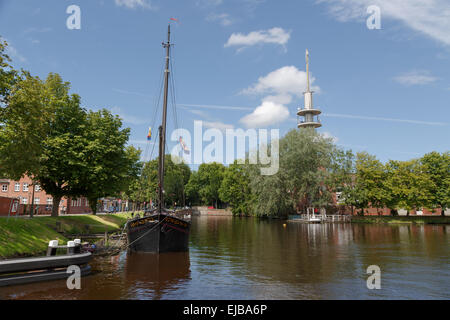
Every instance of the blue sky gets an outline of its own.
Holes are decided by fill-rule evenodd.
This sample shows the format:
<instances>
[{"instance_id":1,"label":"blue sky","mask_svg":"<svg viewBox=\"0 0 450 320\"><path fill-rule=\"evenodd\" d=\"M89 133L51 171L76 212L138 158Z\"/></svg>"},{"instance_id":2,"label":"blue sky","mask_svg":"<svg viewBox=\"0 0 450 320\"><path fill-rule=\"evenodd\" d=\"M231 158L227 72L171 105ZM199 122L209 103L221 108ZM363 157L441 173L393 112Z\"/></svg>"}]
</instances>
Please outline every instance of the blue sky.
<instances>
[{"instance_id":1,"label":"blue sky","mask_svg":"<svg viewBox=\"0 0 450 320\"><path fill-rule=\"evenodd\" d=\"M366 150L384 161L391 159L406 160L434 150L441 152L450 150L450 3L446 0L309 0L298 1L252 0L83 0L42 0L0 0L0 33L11 45L9 51L15 67L29 70L43 78L50 72L56 72L72 84L72 91L81 95L84 107L92 109L107 108L123 117L125 126L132 128L131 143L143 149L148 128L152 123L155 132L161 118L153 119L158 98L164 54L161 42L165 40L169 17L179 18L180 23L172 25L174 47L173 56L178 125L192 131L194 120L203 120L208 127L245 129L251 127L280 128L281 136L296 126L296 109L303 105L302 93L305 89L305 48L309 49L315 106L323 111L321 132L334 137L339 145L356 152ZM81 30L68 30L66 8L73 3L81 8ZM376 4L381 10L381 29L368 30L366 8ZM170 112L169 131L176 125Z\"/></svg>"}]
</instances>

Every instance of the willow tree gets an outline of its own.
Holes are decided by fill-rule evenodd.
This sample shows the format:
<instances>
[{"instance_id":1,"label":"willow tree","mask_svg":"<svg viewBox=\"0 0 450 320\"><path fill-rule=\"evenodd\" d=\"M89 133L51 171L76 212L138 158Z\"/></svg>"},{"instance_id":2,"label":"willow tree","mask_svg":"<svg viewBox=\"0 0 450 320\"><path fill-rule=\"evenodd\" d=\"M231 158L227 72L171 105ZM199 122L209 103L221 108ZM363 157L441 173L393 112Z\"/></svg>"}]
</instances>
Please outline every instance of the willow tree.
<instances>
[{"instance_id":1,"label":"willow tree","mask_svg":"<svg viewBox=\"0 0 450 320\"><path fill-rule=\"evenodd\" d=\"M304 129L300 130L290 130L279 142L279 171L275 175L269 176L260 175L260 170L252 170L251 188L256 197L254 210L256 215L284 217L292 213L296 213L298 209L304 210L308 207L325 207L332 202L332 193L335 189L337 181L344 179L337 176L344 174L342 170L336 168L344 168L341 163L349 156L334 145L332 139L326 138L312 129Z\"/></svg>"}]
</instances>

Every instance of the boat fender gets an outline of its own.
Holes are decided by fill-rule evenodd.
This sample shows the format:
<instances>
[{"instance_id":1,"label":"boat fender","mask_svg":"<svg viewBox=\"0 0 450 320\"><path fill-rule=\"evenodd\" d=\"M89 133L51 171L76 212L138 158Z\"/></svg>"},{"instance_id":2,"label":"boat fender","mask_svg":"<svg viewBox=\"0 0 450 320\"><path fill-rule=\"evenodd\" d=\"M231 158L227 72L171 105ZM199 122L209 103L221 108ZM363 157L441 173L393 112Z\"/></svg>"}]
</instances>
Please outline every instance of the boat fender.
<instances>
[{"instance_id":1,"label":"boat fender","mask_svg":"<svg viewBox=\"0 0 450 320\"><path fill-rule=\"evenodd\" d=\"M74 241L69 241L67 244L67 254L69 255L73 255L75 254L75 250L76 246Z\"/></svg>"},{"instance_id":2,"label":"boat fender","mask_svg":"<svg viewBox=\"0 0 450 320\"><path fill-rule=\"evenodd\" d=\"M55 256L57 252L58 244L59 244L58 240L51 240L49 243L47 252L47 256Z\"/></svg>"}]
</instances>

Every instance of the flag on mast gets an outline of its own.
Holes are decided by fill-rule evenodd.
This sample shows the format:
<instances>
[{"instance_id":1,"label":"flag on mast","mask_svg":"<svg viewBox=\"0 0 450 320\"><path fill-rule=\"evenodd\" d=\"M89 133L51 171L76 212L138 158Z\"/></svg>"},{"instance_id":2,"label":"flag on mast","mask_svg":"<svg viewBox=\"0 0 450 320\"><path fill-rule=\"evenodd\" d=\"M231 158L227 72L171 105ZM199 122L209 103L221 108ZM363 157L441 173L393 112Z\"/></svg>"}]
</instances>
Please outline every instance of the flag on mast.
<instances>
[{"instance_id":1,"label":"flag on mast","mask_svg":"<svg viewBox=\"0 0 450 320\"><path fill-rule=\"evenodd\" d=\"M180 135L179 141L184 153L188 155L190 154L190 151L183 140L183 139Z\"/></svg>"},{"instance_id":2,"label":"flag on mast","mask_svg":"<svg viewBox=\"0 0 450 320\"><path fill-rule=\"evenodd\" d=\"M179 20L175 18L170 18L171 21L175 21L175 22L179 23Z\"/></svg>"},{"instance_id":3,"label":"flag on mast","mask_svg":"<svg viewBox=\"0 0 450 320\"><path fill-rule=\"evenodd\" d=\"M147 140L150 141L151 141L152 135L152 129L150 126L149 131L147 136Z\"/></svg>"}]
</instances>

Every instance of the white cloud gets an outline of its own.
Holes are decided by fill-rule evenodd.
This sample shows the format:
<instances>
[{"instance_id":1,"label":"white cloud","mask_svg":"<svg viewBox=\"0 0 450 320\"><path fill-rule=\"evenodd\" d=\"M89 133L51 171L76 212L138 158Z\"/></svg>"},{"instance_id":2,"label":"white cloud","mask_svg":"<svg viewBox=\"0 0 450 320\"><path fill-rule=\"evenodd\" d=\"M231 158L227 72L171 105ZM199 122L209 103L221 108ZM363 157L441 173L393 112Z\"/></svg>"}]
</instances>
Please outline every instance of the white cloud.
<instances>
[{"instance_id":1,"label":"white cloud","mask_svg":"<svg viewBox=\"0 0 450 320\"><path fill-rule=\"evenodd\" d=\"M274 71L263 77L259 78L256 84L242 91L243 94L259 94L266 95L262 100L262 104L259 106L250 114L240 120L248 127L262 127L283 122L289 117L289 111L286 105L290 104L295 97L301 97L307 86L306 72L298 70L295 66L285 66ZM316 91L320 91L320 87L312 87ZM315 79L311 78L313 83Z\"/></svg>"},{"instance_id":2,"label":"white cloud","mask_svg":"<svg viewBox=\"0 0 450 320\"><path fill-rule=\"evenodd\" d=\"M216 22L220 23L223 26L228 26L232 24L233 22L229 14L225 13L218 14L212 13L206 17L206 19L207 21L212 22Z\"/></svg>"},{"instance_id":3,"label":"white cloud","mask_svg":"<svg viewBox=\"0 0 450 320\"><path fill-rule=\"evenodd\" d=\"M118 6L122 6L126 7L130 9L135 9L140 7L143 8L151 10L155 10L156 9L149 1L145 0L115 0L115 4Z\"/></svg>"},{"instance_id":4,"label":"white cloud","mask_svg":"<svg viewBox=\"0 0 450 320\"><path fill-rule=\"evenodd\" d=\"M409 28L428 36L446 45L450 45L450 4L448 0L348 0L316 0L317 3L325 3L329 5L328 10L339 21L344 22L354 20L363 21L369 16L366 11L368 6L373 5L379 6L381 10L381 20L390 19L399 21Z\"/></svg>"},{"instance_id":5,"label":"white cloud","mask_svg":"<svg viewBox=\"0 0 450 320\"><path fill-rule=\"evenodd\" d=\"M263 77L260 77L255 85L244 90L243 93L248 94L275 93L278 95L294 94L293 95L301 96L307 87L306 72L298 70L295 66L285 66L274 71ZM317 92L321 89L314 86L313 90ZM316 80L311 77L311 84Z\"/></svg>"},{"instance_id":6,"label":"white cloud","mask_svg":"<svg viewBox=\"0 0 450 320\"><path fill-rule=\"evenodd\" d=\"M26 57L25 57L21 54L18 51L6 38L3 38L3 40L7 42L8 44L7 48L6 48L5 52L8 56L14 60L15 59L22 63L26 63L27 61ZM0 41L2 38L0 36Z\"/></svg>"},{"instance_id":7,"label":"white cloud","mask_svg":"<svg viewBox=\"0 0 450 320\"><path fill-rule=\"evenodd\" d=\"M208 105L190 104L184 104L180 103L182 104L178 104L179 106L190 107L200 108L209 109L226 110L230 111L231 110L252 110L252 108L248 107L229 106Z\"/></svg>"},{"instance_id":8,"label":"white cloud","mask_svg":"<svg viewBox=\"0 0 450 320\"><path fill-rule=\"evenodd\" d=\"M230 124L226 124L222 122L214 122L202 121L204 127L209 128L219 129L219 130L223 131L227 129L233 129L234 127L234 126Z\"/></svg>"},{"instance_id":9,"label":"white cloud","mask_svg":"<svg viewBox=\"0 0 450 320\"><path fill-rule=\"evenodd\" d=\"M197 0L196 3L196 5L201 7L210 6L218 6L222 4L223 2L223 0Z\"/></svg>"},{"instance_id":10,"label":"white cloud","mask_svg":"<svg viewBox=\"0 0 450 320\"><path fill-rule=\"evenodd\" d=\"M430 72L426 71L412 71L395 77L394 80L399 83L407 86L416 85L424 85L429 84L436 81L438 79L437 78L431 75Z\"/></svg>"},{"instance_id":11,"label":"white cloud","mask_svg":"<svg viewBox=\"0 0 450 320\"><path fill-rule=\"evenodd\" d=\"M207 113L201 110L195 110L184 108L188 111L193 114L201 117L206 118L208 117Z\"/></svg>"},{"instance_id":12,"label":"white cloud","mask_svg":"<svg viewBox=\"0 0 450 320\"><path fill-rule=\"evenodd\" d=\"M149 122L141 117L138 117L127 114L122 111L120 107L114 107L110 109L111 113L118 115L123 121L125 123L137 125L142 124Z\"/></svg>"},{"instance_id":13,"label":"white cloud","mask_svg":"<svg viewBox=\"0 0 450 320\"><path fill-rule=\"evenodd\" d=\"M256 108L252 113L242 118L240 121L242 123L249 128L260 128L269 126L273 124L280 123L286 120L289 116L289 111L287 107L281 104L278 104L271 101L263 101L261 105Z\"/></svg>"},{"instance_id":14,"label":"white cloud","mask_svg":"<svg viewBox=\"0 0 450 320\"><path fill-rule=\"evenodd\" d=\"M391 122L406 123L423 125L438 126L447 126L448 124L449 123L439 122L434 122L418 120L402 119L393 118L377 117L360 115L340 114L329 113L325 113L321 115L324 117L330 117L343 118L350 119L371 120L376 121Z\"/></svg>"},{"instance_id":15,"label":"white cloud","mask_svg":"<svg viewBox=\"0 0 450 320\"><path fill-rule=\"evenodd\" d=\"M233 33L230 37L227 42L224 46L227 47L236 46L242 48L256 45L267 44L277 44L285 47L290 38L290 33L279 27L277 27L267 30L253 31L246 35L241 33Z\"/></svg>"}]
</instances>

